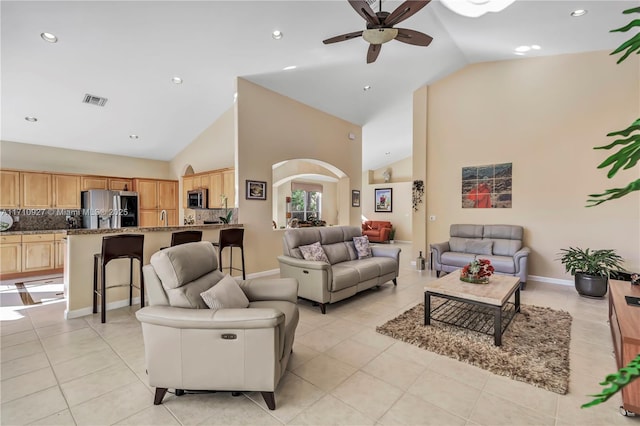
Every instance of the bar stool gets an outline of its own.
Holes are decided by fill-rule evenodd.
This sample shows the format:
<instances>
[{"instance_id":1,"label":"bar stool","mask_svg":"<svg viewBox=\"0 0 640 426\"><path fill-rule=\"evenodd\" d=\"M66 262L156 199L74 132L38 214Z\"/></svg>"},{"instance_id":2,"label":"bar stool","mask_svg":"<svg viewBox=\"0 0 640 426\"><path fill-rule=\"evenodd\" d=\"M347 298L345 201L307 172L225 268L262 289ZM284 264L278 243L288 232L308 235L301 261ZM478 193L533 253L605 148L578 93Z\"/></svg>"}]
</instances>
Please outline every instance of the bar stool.
<instances>
[{"instance_id":1,"label":"bar stool","mask_svg":"<svg viewBox=\"0 0 640 426\"><path fill-rule=\"evenodd\" d=\"M144 307L144 282L142 270L143 262L143 251L144 235L140 234L123 234L121 235L107 236L103 237L101 253L94 254L93 301L93 313L97 313L97 299L100 295L101 303L101 322L106 323L106 290L111 288L129 286L129 306L132 306L133 287L140 289L140 295L141 307ZM125 258L130 259L129 284L106 286L106 266L111 260ZM133 285L133 259L139 260L140 276L140 286L138 287Z\"/></svg>"},{"instance_id":2,"label":"bar stool","mask_svg":"<svg viewBox=\"0 0 640 426\"><path fill-rule=\"evenodd\" d=\"M202 240L202 231L196 230L189 230L185 231L176 232L172 233L171 243L171 247L187 243L194 242L198 242Z\"/></svg>"},{"instance_id":3,"label":"bar stool","mask_svg":"<svg viewBox=\"0 0 640 426\"><path fill-rule=\"evenodd\" d=\"M219 242L213 242L212 244L218 248L219 262L219 270L223 272L222 259L222 252L225 247L230 247L230 256L229 273L231 276L232 270L242 271L242 276L243 280L246 279L245 272L245 268L243 244L244 228L228 228L226 229L222 229L219 234ZM240 248L242 261L242 269L236 268L233 267L233 250L234 246Z\"/></svg>"}]
</instances>

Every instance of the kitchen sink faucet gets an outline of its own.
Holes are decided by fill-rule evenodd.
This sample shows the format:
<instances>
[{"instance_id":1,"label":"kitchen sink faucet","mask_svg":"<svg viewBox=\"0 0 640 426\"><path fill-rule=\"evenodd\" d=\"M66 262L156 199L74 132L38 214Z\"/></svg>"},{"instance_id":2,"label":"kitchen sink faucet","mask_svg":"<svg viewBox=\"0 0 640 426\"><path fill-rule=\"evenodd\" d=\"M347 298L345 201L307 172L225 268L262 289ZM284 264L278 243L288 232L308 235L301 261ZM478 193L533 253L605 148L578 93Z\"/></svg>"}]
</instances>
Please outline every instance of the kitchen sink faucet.
<instances>
[{"instance_id":1,"label":"kitchen sink faucet","mask_svg":"<svg viewBox=\"0 0 640 426\"><path fill-rule=\"evenodd\" d=\"M165 227L169 226L168 225L168 219L166 210L163 209L160 214L160 221L163 222Z\"/></svg>"}]
</instances>

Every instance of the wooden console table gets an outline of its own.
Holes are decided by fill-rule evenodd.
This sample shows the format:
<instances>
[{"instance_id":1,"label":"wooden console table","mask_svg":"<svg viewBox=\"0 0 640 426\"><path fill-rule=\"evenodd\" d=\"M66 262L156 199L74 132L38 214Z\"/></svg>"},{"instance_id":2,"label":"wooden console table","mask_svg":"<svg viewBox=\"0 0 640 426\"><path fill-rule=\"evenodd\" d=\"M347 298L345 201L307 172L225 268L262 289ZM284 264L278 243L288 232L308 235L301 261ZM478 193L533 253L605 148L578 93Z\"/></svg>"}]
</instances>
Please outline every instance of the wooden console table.
<instances>
[{"instance_id":1,"label":"wooden console table","mask_svg":"<svg viewBox=\"0 0 640 426\"><path fill-rule=\"evenodd\" d=\"M640 307L631 306L626 303L625 295L640 297L640 286L632 286L629 281L609 280L610 289L609 300L609 319L618 369L625 366L640 353ZM622 389L623 404L621 408L624 415L629 411L640 415L640 379L637 379Z\"/></svg>"}]
</instances>

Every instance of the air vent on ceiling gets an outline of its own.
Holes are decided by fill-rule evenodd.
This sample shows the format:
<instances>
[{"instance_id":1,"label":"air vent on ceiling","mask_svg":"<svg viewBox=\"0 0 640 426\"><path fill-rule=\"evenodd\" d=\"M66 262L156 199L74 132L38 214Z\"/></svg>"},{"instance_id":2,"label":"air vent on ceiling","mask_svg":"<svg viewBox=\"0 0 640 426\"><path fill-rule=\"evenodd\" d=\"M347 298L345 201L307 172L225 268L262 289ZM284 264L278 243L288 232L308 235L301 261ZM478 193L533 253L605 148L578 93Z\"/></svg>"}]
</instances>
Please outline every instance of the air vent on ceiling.
<instances>
[{"instance_id":1,"label":"air vent on ceiling","mask_svg":"<svg viewBox=\"0 0 640 426\"><path fill-rule=\"evenodd\" d=\"M107 98L104 98L93 95L87 94L86 93L83 99L83 103L85 103L100 106L104 106L108 100Z\"/></svg>"}]
</instances>

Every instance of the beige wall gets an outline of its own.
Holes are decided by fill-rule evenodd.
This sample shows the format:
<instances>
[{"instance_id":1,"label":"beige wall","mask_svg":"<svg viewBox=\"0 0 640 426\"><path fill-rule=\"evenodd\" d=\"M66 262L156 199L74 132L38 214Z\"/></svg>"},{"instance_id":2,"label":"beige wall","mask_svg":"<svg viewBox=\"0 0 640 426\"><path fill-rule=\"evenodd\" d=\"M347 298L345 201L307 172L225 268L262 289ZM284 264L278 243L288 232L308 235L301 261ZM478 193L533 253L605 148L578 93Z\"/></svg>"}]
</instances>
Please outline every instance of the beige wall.
<instances>
[{"instance_id":1,"label":"beige wall","mask_svg":"<svg viewBox=\"0 0 640 426\"><path fill-rule=\"evenodd\" d=\"M342 179L336 187L339 215L337 220L339 224L360 225L360 208L351 208L351 189L360 189L362 168L361 127L317 110L243 79L237 79L238 99L236 104L237 130L237 169L239 185L239 222L245 224L245 248L248 273L278 269L277 255L282 253L282 231L272 231L272 165L288 159L316 159L333 165L349 176L348 184ZM267 201L245 200L245 183L247 179L267 182ZM356 134L355 140L348 140L349 132Z\"/></svg>"},{"instance_id":2,"label":"beige wall","mask_svg":"<svg viewBox=\"0 0 640 426\"><path fill-rule=\"evenodd\" d=\"M427 235L427 195L426 191L427 187L426 179L427 155L427 115L428 87L424 86L416 91L413 96L413 149L412 162L413 180L422 180L425 186L425 194L423 195L422 202L418 207L417 211L412 211L412 246L413 254L412 258L417 258L420 250L426 254L428 250Z\"/></svg>"},{"instance_id":3,"label":"beige wall","mask_svg":"<svg viewBox=\"0 0 640 426\"><path fill-rule=\"evenodd\" d=\"M164 179L177 179L178 175L172 173L168 162L84 151L4 141L0 141L0 168L10 168L28 170L38 170L56 172L86 174L125 177L142 177Z\"/></svg>"},{"instance_id":4,"label":"beige wall","mask_svg":"<svg viewBox=\"0 0 640 426\"><path fill-rule=\"evenodd\" d=\"M572 246L597 249L612 248L625 258L628 269L640 270L640 192L594 208L585 208L587 195L613 187L622 187L639 176L639 167L608 180L605 172L595 168L609 154L591 148L613 141L605 136L609 132L625 128L640 115L640 60L632 57L618 66L607 51L476 64L447 77L429 87L427 118L427 215L437 215L436 222L427 222L428 243L446 241L451 223L494 223L519 224L525 226L525 243L532 248L529 275L563 279L571 278L556 259L560 249ZM513 162L513 207L509 209L461 209L461 167Z\"/></svg>"},{"instance_id":5,"label":"beige wall","mask_svg":"<svg viewBox=\"0 0 640 426\"><path fill-rule=\"evenodd\" d=\"M362 215L368 220L375 220L390 221L396 230L395 240L402 241L412 241L413 236L412 227L412 211L411 207L412 183L412 158L408 157L380 168L363 173L363 189L361 193L361 197ZM375 202L374 200L375 188L392 188L392 212L388 213L375 212ZM383 172L388 169L392 172L390 182L384 183Z\"/></svg>"}]
</instances>

